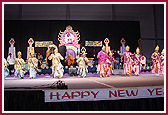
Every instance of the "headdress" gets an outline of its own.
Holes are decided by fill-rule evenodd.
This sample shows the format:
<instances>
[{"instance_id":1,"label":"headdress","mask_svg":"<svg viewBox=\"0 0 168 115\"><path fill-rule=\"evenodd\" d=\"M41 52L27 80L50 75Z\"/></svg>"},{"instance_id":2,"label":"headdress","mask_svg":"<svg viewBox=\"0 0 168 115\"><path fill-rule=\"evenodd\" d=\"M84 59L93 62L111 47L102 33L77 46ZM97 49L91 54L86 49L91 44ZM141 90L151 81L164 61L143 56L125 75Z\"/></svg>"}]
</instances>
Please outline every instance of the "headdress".
<instances>
[{"instance_id":1,"label":"headdress","mask_svg":"<svg viewBox=\"0 0 168 115\"><path fill-rule=\"evenodd\" d=\"M103 45L102 49L105 49L105 46Z\"/></svg>"},{"instance_id":2,"label":"headdress","mask_svg":"<svg viewBox=\"0 0 168 115\"><path fill-rule=\"evenodd\" d=\"M139 54L140 50L137 46L136 52L138 52Z\"/></svg>"},{"instance_id":3,"label":"headdress","mask_svg":"<svg viewBox=\"0 0 168 115\"><path fill-rule=\"evenodd\" d=\"M159 46L157 45L155 49L156 50L158 51L159 50Z\"/></svg>"},{"instance_id":4,"label":"headdress","mask_svg":"<svg viewBox=\"0 0 168 115\"><path fill-rule=\"evenodd\" d=\"M18 53L17 51L17 55L21 55L23 54L19 51Z\"/></svg>"},{"instance_id":5,"label":"headdress","mask_svg":"<svg viewBox=\"0 0 168 115\"><path fill-rule=\"evenodd\" d=\"M127 44L126 49L128 48L129 50L130 48Z\"/></svg>"},{"instance_id":6,"label":"headdress","mask_svg":"<svg viewBox=\"0 0 168 115\"><path fill-rule=\"evenodd\" d=\"M163 56L164 52L164 48L161 53Z\"/></svg>"},{"instance_id":7,"label":"headdress","mask_svg":"<svg viewBox=\"0 0 168 115\"><path fill-rule=\"evenodd\" d=\"M34 53L34 51L32 51L31 50L30 55L33 55Z\"/></svg>"}]
</instances>

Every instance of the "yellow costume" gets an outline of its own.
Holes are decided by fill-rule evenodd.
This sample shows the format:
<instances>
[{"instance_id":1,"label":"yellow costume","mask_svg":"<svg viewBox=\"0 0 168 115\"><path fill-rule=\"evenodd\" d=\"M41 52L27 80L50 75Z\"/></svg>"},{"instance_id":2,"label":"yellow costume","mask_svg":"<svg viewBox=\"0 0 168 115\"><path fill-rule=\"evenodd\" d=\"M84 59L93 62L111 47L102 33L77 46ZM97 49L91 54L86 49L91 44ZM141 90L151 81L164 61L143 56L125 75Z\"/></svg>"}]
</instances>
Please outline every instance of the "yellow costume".
<instances>
[{"instance_id":1,"label":"yellow costume","mask_svg":"<svg viewBox=\"0 0 168 115\"><path fill-rule=\"evenodd\" d=\"M18 74L20 78L23 78L24 76L24 72L25 66L24 68L25 62L21 57L17 57L19 58L15 58L14 63L14 68L15 70L14 77L17 77ZM20 51L16 54L19 56L20 55L21 56L22 55Z\"/></svg>"},{"instance_id":2,"label":"yellow costume","mask_svg":"<svg viewBox=\"0 0 168 115\"><path fill-rule=\"evenodd\" d=\"M9 73L9 69L7 68L8 64L6 59L4 57L4 78L6 78L7 77Z\"/></svg>"},{"instance_id":3,"label":"yellow costume","mask_svg":"<svg viewBox=\"0 0 168 115\"><path fill-rule=\"evenodd\" d=\"M86 50L83 46L81 50L82 52L82 57L80 57L77 61L78 65L79 65L77 73L79 76L85 77L88 72L87 66L86 66L85 62L88 62L88 58L84 56L88 53L84 53L86 52Z\"/></svg>"},{"instance_id":4,"label":"yellow costume","mask_svg":"<svg viewBox=\"0 0 168 115\"><path fill-rule=\"evenodd\" d=\"M53 78L57 77L60 78L64 75L63 74L64 70L62 65L60 61L60 59L63 60L64 58L60 55L62 54L58 53L58 49L56 48L55 47L54 54L51 54L48 59L51 60L52 60L52 70Z\"/></svg>"},{"instance_id":5,"label":"yellow costume","mask_svg":"<svg viewBox=\"0 0 168 115\"><path fill-rule=\"evenodd\" d=\"M36 76L37 71L36 73L37 70L38 72L38 67L37 69L38 65L38 61L37 58L31 56L28 60L28 65L30 76L29 78L35 78ZM31 55L34 55L34 52L32 52Z\"/></svg>"}]
</instances>

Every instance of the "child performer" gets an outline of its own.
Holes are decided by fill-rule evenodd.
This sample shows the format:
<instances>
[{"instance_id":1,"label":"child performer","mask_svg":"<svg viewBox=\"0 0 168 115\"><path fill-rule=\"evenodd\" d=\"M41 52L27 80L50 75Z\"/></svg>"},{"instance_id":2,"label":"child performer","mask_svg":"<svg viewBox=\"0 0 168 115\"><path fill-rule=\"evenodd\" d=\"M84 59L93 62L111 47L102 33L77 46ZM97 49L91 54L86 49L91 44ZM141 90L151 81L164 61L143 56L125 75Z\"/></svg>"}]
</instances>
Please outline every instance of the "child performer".
<instances>
[{"instance_id":1,"label":"child performer","mask_svg":"<svg viewBox=\"0 0 168 115\"><path fill-rule=\"evenodd\" d=\"M134 72L136 76L140 76L139 75L141 71L142 66L141 61L141 57L143 56L141 56L139 48L136 49L136 54L134 54L134 65L135 63L134 68Z\"/></svg>"},{"instance_id":2,"label":"child performer","mask_svg":"<svg viewBox=\"0 0 168 115\"><path fill-rule=\"evenodd\" d=\"M58 49L59 48L55 47L54 52L54 54L51 54L48 59L51 60L52 60L52 70L53 78L59 77L58 78L60 79L63 75L64 70L62 65L60 61L60 59L63 60L65 59L60 55L62 54L58 53Z\"/></svg>"},{"instance_id":3,"label":"child performer","mask_svg":"<svg viewBox=\"0 0 168 115\"><path fill-rule=\"evenodd\" d=\"M4 57L4 79L8 76L9 72L9 69L7 68L8 64L6 59Z\"/></svg>"},{"instance_id":4,"label":"child performer","mask_svg":"<svg viewBox=\"0 0 168 115\"><path fill-rule=\"evenodd\" d=\"M87 52L86 54L86 50L83 46L81 50L82 51L82 55L81 56L77 61L77 62L79 66L77 73L79 78L80 76L84 78L85 76L86 78L86 75L88 72L87 66L86 66L85 62L88 62L88 58L86 56Z\"/></svg>"},{"instance_id":5,"label":"child performer","mask_svg":"<svg viewBox=\"0 0 168 115\"><path fill-rule=\"evenodd\" d=\"M119 53L117 53L121 56L124 56L124 62L123 69L126 76L130 75L128 76L130 76L132 72L132 65L133 61L131 57L132 56L134 55L130 52L129 53L130 47L128 46L126 46L126 52L121 53L123 54Z\"/></svg>"},{"instance_id":6,"label":"child performer","mask_svg":"<svg viewBox=\"0 0 168 115\"><path fill-rule=\"evenodd\" d=\"M108 54L105 50L105 46L103 45L102 50L100 52L99 51L97 55L98 63L97 71L99 72L100 76L100 78L105 77L106 71L107 61L106 60L108 56Z\"/></svg>"},{"instance_id":7,"label":"child performer","mask_svg":"<svg viewBox=\"0 0 168 115\"><path fill-rule=\"evenodd\" d=\"M161 68L160 66L161 72L160 70L160 75L163 75L164 73L164 48L161 53L160 60L160 64Z\"/></svg>"},{"instance_id":8,"label":"child performer","mask_svg":"<svg viewBox=\"0 0 168 115\"><path fill-rule=\"evenodd\" d=\"M36 76L37 71L39 71L37 67L38 67L38 59L34 57L34 52L33 50L30 54L30 58L28 60L29 73L30 75L29 74L29 79L31 79L32 78L33 80Z\"/></svg>"},{"instance_id":9,"label":"child performer","mask_svg":"<svg viewBox=\"0 0 168 115\"><path fill-rule=\"evenodd\" d=\"M20 51L17 53L18 58L15 58L14 63L14 70L15 68L14 78L18 77L17 76L18 74L20 79L24 79L25 67L25 61L21 58L22 54Z\"/></svg>"},{"instance_id":10,"label":"child performer","mask_svg":"<svg viewBox=\"0 0 168 115\"><path fill-rule=\"evenodd\" d=\"M155 76L155 73L158 73L159 75L160 71L160 53L158 52L159 48L158 44L155 49L155 51L151 56L153 64L152 67L152 72Z\"/></svg>"}]
</instances>

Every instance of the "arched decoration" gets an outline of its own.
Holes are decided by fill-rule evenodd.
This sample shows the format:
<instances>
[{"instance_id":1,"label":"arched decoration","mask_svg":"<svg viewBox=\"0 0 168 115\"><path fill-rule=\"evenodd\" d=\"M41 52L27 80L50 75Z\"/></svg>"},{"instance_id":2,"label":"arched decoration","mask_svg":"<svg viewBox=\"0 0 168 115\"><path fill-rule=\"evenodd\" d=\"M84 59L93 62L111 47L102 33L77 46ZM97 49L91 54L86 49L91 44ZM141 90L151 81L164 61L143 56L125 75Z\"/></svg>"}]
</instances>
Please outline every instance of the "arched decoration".
<instances>
[{"instance_id":1,"label":"arched decoration","mask_svg":"<svg viewBox=\"0 0 168 115\"><path fill-rule=\"evenodd\" d=\"M66 27L66 31L65 29L63 33L60 29L60 31L58 35L58 39L60 43L59 46L65 45L66 46L66 50L69 51L70 51L72 52L66 52L66 54L70 53L74 58L79 58L80 50L80 44L78 44L78 43L80 39L80 34L77 30L76 32L72 29L72 25L71 27L70 25ZM72 51L70 50L73 50L73 53Z\"/></svg>"}]
</instances>

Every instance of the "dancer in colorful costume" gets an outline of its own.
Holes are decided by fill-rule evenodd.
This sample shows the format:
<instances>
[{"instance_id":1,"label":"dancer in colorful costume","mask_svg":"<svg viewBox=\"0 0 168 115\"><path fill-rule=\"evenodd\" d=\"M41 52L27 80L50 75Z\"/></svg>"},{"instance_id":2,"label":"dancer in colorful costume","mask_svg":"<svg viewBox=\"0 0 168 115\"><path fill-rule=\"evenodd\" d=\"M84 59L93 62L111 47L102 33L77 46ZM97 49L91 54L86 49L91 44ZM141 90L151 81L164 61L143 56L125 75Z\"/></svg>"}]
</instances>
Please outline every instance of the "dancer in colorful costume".
<instances>
[{"instance_id":1,"label":"dancer in colorful costume","mask_svg":"<svg viewBox=\"0 0 168 115\"><path fill-rule=\"evenodd\" d=\"M135 63L133 70L136 76L140 76L139 75L141 71L142 66L141 61L141 57L142 57L140 53L140 49L138 47L136 50L136 55L135 53L133 57L134 61L134 65Z\"/></svg>"},{"instance_id":2,"label":"dancer in colorful costume","mask_svg":"<svg viewBox=\"0 0 168 115\"><path fill-rule=\"evenodd\" d=\"M106 67L106 76L110 77L113 73L112 66L112 61L116 63L120 62L116 60L115 60L111 51L110 52L108 57L107 55L106 64L107 64Z\"/></svg>"},{"instance_id":3,"label":"dancer in colorful costume","mask_svg":"<svg viewBox=\"0 0 168 115\"><path fill-rule=\"evenodd\" d=\"M6 59L4 57L4 79L8 76L9 72L9 69L7 68L8 64Z\"/></svg>"},{"instance_id":4,"label":"dancer in colorful costume","mask_svg":"<svg viewBox=\"0 0 168 115\"><path fill-rule=\"evenodd\" d=\"M128 46L126 46L126 52L121 53L123 54L119 53L118 53L120 56L124 56L124 62L123 67L124 73L127 77L129 75L130 76L132 72L132 67L133 61L131 57L131 56L135 55L133 54L130 52L129 53L130 47Z\"/></svg>"},{"instance_id":5,"label":"dancer in colorful costume","mask_svg":"<svg viewBox=\"0 0 168 115\"><path fill-rule=\"evenodd\" d=\"M160 70L160 75L164 75L164 48L161 53L160 60L160 65L161 67L160 66L161 72Z\"/></svg>"},{"instance_id":6,"label":"dancer in colorful costume","mask_svg":"<svg viewBox=\"0 0 168 115\"><path fill-rule=\"evenodd\" d=\"M56 77L60 79L63 75L64 71L63 66L60 61L60 59L63 60L64 60L64 59L60 53L58 53L58 49L59 48L55 47L54 52L54 54L51 54L48 59L51 60L52 60L52 70L53 78L57 78Z\"/></svg>"},{"instance_id":7,"label":"dancer in colorful costume","mask_svg":"<svg viewBox=\"0 0 168 115\"><path fill-rule=\"evenodd\" d=\"M15 68L14 78L18 77L17 76L18 74L20 79L24 79L25 67L25 61L21 58L22 54L20 51L17 53L18 58L15 58L14 63L14 70Z\"/></svg>"},{"instance_id":8,"label":"dancer in colorful costume","mask_svg":"<svg viewBox=\"0 0 168 115\"><path fill-rule=\"evenodd\" d=\"M98 65L97 70L100 75L101 79L103 76L104 78L107 71L106 70L108 65L107 64L107 63L111 61L109 60L107 59L110 59L110 58L108 54L105 50L105 46L103 45L102 49L99 53L98 51L97 57L98 61ZM106 61L108 60L108 62Z\"/></svg>"},{"instance_id":9,"label":"dancer in colorful costume","mask_svg":"<svg viewBox=\"0 0 168 115\"><path fill-rule=\"evenodd\" d=\"M28 63L29 73L29 79L32 79L30 78L34 79L36 76L37 71L39 71L38 66L38 59L33 56L35 55L33 50L30 54L31 57L28 59Z\"/></svg>"},{"instance_id":10,"label":"dancer in colorful costume","mask_svg":"<svg viewBox=\"0 0 168 115\"><path fill-rule=\"evenodd\" d=\"M76 61L78 64L79 65L77 73L79 78L80 76L84 78L85 76L86 78L86 74L88 73L87 65L86 67L86 62L88 62L88 58L86 56L87 52L86 54L86 50L83 46L81 50L82 54L81 52L81 57Z\"/></svg>"},{"instance_id":11,"label":"dancer in colorful costume","mask_svg":"<svg viewBox=\"0 0 168 115\"><path fill-rule=\"evenodd\" d=\"M67 65L69 66L74 64L74 60L72 55L69 53L68 52L68 56L64 59L67 61Z\"/></svg>"},{"instance_id":12,"label":"dancer in colorful costume","mask_svg":"<svg viewBox=\"0 0 168 115\"><path fill-rule=\"evenodd\" d=\"M155 51L151 56L153 64L152 67L152 72L155 76L155 73L158 73L159 75L160 71L160 53L158 52L159 50L159 46L157 45L155 49Z\"/></svg>"}]
</instances>

